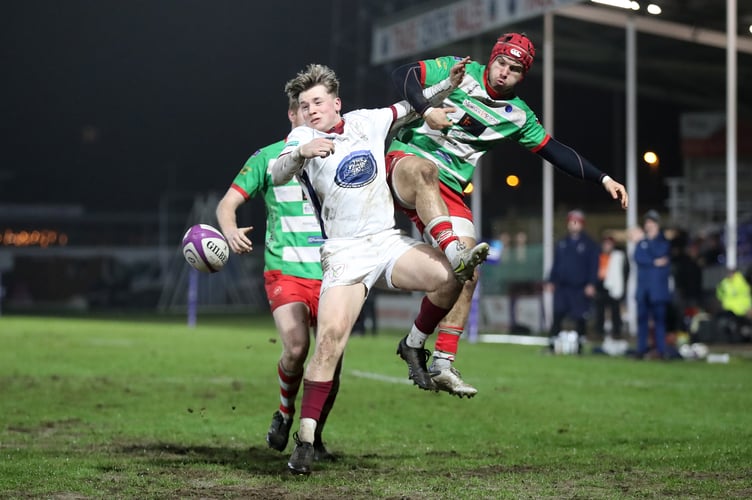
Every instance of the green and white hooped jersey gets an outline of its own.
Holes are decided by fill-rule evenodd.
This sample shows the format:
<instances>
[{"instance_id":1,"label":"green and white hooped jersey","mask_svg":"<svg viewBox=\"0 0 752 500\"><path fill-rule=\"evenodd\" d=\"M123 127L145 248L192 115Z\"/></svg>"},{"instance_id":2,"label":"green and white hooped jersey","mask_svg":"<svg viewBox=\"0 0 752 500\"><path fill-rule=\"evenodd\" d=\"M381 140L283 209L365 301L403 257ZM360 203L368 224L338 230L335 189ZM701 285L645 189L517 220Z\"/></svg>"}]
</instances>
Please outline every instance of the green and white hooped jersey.
<instances>
[{"instance_id":1,"label":"green and white hooped jersey","mask_svg":"<svg viewBox=\"0 0 752 500\"><path fill-rule=\"evenodd\" d=\"M523 100L516 96L503 100L495 100L487 93L484 82L484 72L487 67L474 61L466 65L466 73L462 83L442 102L445 107L455 107L457 111L448 115L454 125L439 132L430 128L421 119L400 130L388 150L400 150L430 159L439 166L440 181L460 193L470 181L479 158L502 140L510 139L533 151L545 144L549 137L533 112ZM435 59L420 61L421 71L425 78L424 89L449 77L451 68L459 58L446 56Z\"/></svg>"},{"instance_id":2,"label":"green and white hooped jersey","mask_svg":"<svg viewBox=\"0 0 752 500\"><path fill-rule=\"evenodd\" d=\"M255 152L246 162L233 181L232 187L242 194L246 199L252 198L259 194L263 195L267 213L265 243L265 271L278 270L286 275L304 278L321 279L322 273L320 262L320 247L323 241L319 222L310 203L304 199L302 188L295 178L283 186L274 186L268 168L277 158L284 147L285 141L280 141Z\"/></svg>"}]
</instances>

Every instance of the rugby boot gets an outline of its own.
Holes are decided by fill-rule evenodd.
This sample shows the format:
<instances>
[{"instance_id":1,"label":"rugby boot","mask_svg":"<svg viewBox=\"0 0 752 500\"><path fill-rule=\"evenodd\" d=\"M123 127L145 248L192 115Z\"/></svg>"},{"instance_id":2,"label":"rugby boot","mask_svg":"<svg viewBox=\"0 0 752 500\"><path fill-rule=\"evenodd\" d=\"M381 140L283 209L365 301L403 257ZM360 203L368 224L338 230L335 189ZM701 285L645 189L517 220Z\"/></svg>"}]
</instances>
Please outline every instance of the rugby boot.
<instances>
[{"instance_id":1,"label":"rugby boot","mask_svg":"<svg viewBox=\"0 0 752 500\"><path fill-rule=\"evenodd\" d=\"M407 345L407 335L400 342L398 346L397 353L407 364L408 368L408 377L423 390L437 391L436 385L432 379L427 367L427 362L430 352L422 347L418 348L414 348Z\"/></svg>"},{"instance_id":2,"label":"rugby boot","mask_svg":"<svg viewBox=\"0 0 752 500\"><path fill-rule=\"evenodd\" d=\"M432 363L430 370L433 373L432 378L438 390L444 391L461 398L466 397L471 398L477 394L477 389L464 381L459 372L452 366L438 370Z\"/></svg>"},{"instance_id":3,"label":"rugby boot","mask_svg":"<svg viewBox=\"0 0 752 500\"><path fill-rule=\"evenodd\" d=\"M479 243L472 248L466 248L462 243L458 242L458 251L447 252L447 256L456 278L461 284L473 279L475 268L485 261L488 256L490 248L488 244L484 242Z\"/></svg>"},{"instance_id":4,"label":"rugby boot","mask_svg":"<svg viewBox=\"0 0 752 500\"><path fill-rule=\"evenodd\" d=\"M285 420L281 412L278 409L273 415L272 421L266 436L266 440L269 447L281 452L284 451L287 446L291 427L293 419Z\"/></svg>"},{"instance_id":5,"label":"rugby boot","mask_svg":"<svg viewBox=\"0 0 752 500\"><path fill-rule=\"evenodd\" d=\"M314 460L315 452L313 444L308 442L303 442L299 440L297 433L296 432L293 436L296 445L288 462L288 470L294 475L309 475L311 471L311 465Z\"/></svg>"}]
</instances>

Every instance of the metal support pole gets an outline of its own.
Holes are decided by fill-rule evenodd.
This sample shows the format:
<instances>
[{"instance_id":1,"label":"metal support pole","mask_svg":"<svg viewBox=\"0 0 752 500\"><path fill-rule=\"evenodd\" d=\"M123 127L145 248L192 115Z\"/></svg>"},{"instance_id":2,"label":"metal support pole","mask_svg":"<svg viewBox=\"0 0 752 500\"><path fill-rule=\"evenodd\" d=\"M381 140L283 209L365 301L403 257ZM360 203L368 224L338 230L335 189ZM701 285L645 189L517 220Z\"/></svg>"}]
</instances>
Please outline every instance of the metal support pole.
<instances>
[{"instance_id":1,"label":"metal support pole","mask_svg":"<svg viewBox=\"0 0 752 500\"><path fill-rule=\"evenodd\" d=\"M726 210L727 214L726 233L726 265L728 269L735 269L737 265L737 150L737 34L736 26L737 22L737 15L736 0L727 0L727 65L726 76L727 80L726 95L726 116L727 120L726 139Z\"/></svg>"}]
</instances>

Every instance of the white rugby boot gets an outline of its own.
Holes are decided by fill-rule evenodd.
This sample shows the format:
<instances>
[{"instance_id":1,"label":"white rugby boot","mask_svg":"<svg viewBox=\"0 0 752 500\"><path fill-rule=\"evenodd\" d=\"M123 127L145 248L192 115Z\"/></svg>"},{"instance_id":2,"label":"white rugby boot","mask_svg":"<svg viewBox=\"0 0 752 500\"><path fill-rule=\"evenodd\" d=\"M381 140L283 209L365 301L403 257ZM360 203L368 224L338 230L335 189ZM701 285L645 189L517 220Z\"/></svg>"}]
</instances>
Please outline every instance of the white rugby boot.
<instances>
[{"instance_id":1,"label":"white rugby boot","mask_svg":"<svg viewBox=\"0 0 752 500\"><path fill-rule=\"evenodd\" d=\"M485 261L488 256L490 248L488 244L484 242L479 243L472 248L467 248L460 242L458 241L447 248L446 254L456 278L461 284L473 278L475 268Z\"/></svg>"}]
</instances>

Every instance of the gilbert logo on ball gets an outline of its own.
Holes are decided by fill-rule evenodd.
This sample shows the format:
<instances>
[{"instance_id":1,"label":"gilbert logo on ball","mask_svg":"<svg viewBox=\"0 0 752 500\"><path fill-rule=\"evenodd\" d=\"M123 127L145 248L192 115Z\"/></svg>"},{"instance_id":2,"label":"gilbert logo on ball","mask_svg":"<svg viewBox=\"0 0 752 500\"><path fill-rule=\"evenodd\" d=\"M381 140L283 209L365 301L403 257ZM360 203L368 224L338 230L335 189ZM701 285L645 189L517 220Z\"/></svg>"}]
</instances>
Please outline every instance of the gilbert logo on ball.
<instances>
[{"instance_id":1,"label":"gilbert logo on ball","mask_svg":"<svg viewBox=\"0 0 752 500\"><path fill-rule=\"evenodd\" d=\"M229 250L228 245L222 233L211 225L203 224L198 224L190 227L186 232L182 241L182 248L183 254L187 262L193 267L201 272L212 273L219 271L227 262L229 258Z\"/></svg>"}]
</instances>

